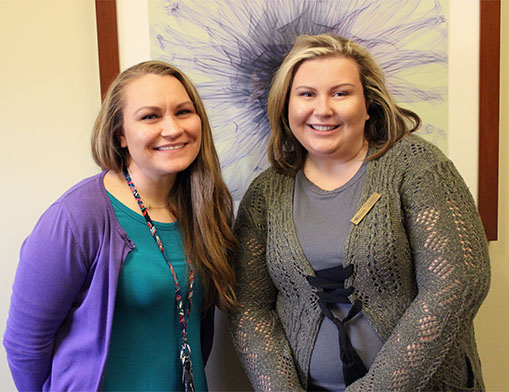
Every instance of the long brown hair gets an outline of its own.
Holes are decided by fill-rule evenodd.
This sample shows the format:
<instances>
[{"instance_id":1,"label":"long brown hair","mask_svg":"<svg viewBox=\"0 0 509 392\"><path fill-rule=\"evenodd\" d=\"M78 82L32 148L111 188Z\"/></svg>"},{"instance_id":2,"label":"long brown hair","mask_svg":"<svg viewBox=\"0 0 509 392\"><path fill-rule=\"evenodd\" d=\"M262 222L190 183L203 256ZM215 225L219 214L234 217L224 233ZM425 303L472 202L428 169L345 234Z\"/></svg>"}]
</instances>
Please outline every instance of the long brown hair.
<instances>
[{"instance_id":1,"label":"long brown hair","mask_svg":"<svg viewBox=\"0 0 509 392\"><path fill-rule=\"evenodd\" d=\"M161 61L147 61L133 66L118 75L109 87L94 125L92 135L92 152L95 162L104 170L121 171L127 164L129 156L127 149L121 147L120 140L123 130L123 96L125 87L132 81L148 74L174 77L180 81L186 90L201 120L202 138L199 154L192 164L185 170L177 174L177 179L169 195L170 203L181 228L185 251L200 271L205 288L206 297L205 308L217 303L221 307L227 309L234 305L236 301L234 289L236 282L231 262L237 243L231 229L233 222L233 205L231 196L221 176L220 165L213 142L211 128L203 104L195 87L185 74L176 67Z\"/></svg>"},{"instance_id":2,"label":"long brown hair","mask_svg":"<svg viewBox=\"0 0 509 392\"><path fill-rule=\"evenodd\" d=\"M365 136L371 146L378 147L378 151L366 159L371 160L382 155L406 134L416 130L421 126L421 121L418 115L411 111L398 106L392 98L387 89L383 72L367 50L349 39L329 34L305 35L298 36L293 48L284 60L275 75L269 92L267 109L272 131L269 139L268 154L271 164L280 172L292 174L299 170L303 167L307 152L293 134L288 124L288 107L289 93L295 73L301 64L307 60L323 57L343 56L354 60L358 66L369 118L365 126Z\"/></svg>"}]
</instances>

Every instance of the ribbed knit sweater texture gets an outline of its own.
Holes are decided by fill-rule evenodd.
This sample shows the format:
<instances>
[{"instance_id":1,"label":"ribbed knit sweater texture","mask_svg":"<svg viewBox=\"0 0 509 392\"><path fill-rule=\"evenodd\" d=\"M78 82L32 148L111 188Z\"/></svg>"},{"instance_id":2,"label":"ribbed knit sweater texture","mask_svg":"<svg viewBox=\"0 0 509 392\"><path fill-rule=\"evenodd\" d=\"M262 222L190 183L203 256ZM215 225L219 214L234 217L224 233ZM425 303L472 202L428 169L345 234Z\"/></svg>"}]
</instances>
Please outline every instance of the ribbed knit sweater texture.
<instances>
[{"instance_id":1,"label":"ribbed knit sweater texture","mask_svg":"<svg viewBox=\"0 0 509 392\"><path fill-rule=\"evenodd\" d=\"M415 135L407 135L381 156L367 163L366 177L358 207L362 206L375 191L382 196L357 226L353 224L344 247L344 265L353 264L354 272L345 285L355 287L350 299L362 301L362 310L384 343L367 375L349 386L346 391L413 391L485 390L474 336L473 319L489 288L490 272L486 237L473 199L466 185L451 161L436 147ZM254 388L258 391L294 391L306 389L311 355L322 316L315 290L306 282L306 276L315 274L304 255L297 238L292 212L294 177L277 173L274 169L268 169L252 182L240 205L235 228L240 244L236 260L239 306L229 314L234 343Z\"/></svg>"}]
</instances>

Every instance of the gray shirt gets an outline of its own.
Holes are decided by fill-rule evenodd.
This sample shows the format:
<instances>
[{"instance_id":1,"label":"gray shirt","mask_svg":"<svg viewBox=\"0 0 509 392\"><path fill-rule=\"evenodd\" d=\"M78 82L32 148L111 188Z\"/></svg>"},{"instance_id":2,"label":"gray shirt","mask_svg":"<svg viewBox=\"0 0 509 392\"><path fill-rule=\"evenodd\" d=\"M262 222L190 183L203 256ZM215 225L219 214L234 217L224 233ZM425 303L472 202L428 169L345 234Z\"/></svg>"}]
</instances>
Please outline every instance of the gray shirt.
<instances>
[{"instance_id":1,"label":"gray shirt","mask_svg":"<svg viewBox=\"0 0 509 392\"><path fill-rule=\"evenodd\" d=\"M336 189L329 191L322 190L307 179L303 171L298 172L295 180L294 203L293 213L298 238L305 256L315 271L333 267L343 264L343 247L350 229L350 220L355 214L365 177L366 167L365 162L354 176L344 185ZM321 323L312 353L310 365L309 380L309 389L341 391L345 389L339 345L337 328L331 320L324 316ZM372 364L376 355L382 346L382 342L367 319L360 313L345 325L352 344L367 368ZM338 304L332 311L338 318L343 319L347 314L351 304Z\"/></svg>"}]
</instances>

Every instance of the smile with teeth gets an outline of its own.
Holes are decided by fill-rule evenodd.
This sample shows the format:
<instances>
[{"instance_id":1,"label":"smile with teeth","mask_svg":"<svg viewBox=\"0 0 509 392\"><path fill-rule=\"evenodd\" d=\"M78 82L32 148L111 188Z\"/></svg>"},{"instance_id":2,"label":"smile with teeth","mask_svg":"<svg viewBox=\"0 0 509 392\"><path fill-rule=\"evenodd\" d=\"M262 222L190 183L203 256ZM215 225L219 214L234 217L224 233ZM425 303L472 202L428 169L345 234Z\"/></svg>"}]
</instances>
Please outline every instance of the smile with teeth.
<instances>
[{"instance_id":1,"label":"smile with teeth","mask_svg":"<svg viewBox=\"0 0 509 392\"><path fill-rule=\"evenodd\" d=\"M337 128L339 126L337 125L333 125L329 126L323 125L315 125L309 124L310 127L315 130L320 131L330 131Z\"/></svg>"},{"instance_id":2,"label":"smile with teeth","mask_svg":"<svg viewBox=\"0 0 509 392\"><path fill-rule=\"evenodd\" d=\"M157 147L156 150L162 151L175 150L183 148L185 145L186 144L181 144L179 145L171 146Z\"/></svg>"}]
</instances>

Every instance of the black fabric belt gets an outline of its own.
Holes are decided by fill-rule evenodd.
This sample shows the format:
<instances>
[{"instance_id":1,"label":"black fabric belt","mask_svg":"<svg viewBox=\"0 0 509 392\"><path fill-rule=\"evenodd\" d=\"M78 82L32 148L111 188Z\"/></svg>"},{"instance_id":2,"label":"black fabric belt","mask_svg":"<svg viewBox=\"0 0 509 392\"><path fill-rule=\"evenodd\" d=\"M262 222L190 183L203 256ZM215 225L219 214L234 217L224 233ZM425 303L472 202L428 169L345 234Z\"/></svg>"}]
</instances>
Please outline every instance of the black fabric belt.
<instances>
[{"instance_id":1,"label":"black fabric belt","mask_svg":"<svg viewBox=\"0 0 509 392\"><path fill-rule=\"evenodd\" d=\"M343 363L343 375L345 382L345 386L349 385L366 374L367 370L361 359L353 347L346 331L345 324L361 311L362 305L359 300L355 300L345 318L341 320L334 315L328 306L339 303L346 304L352 304L348 298L353 291L352 287L345 288L344 283L347 278L350 277L353 271L353 264L344 268L341 266L315 271L317 277L307 276L307 280L310 285L317 289L317 294L319 298L319 305L324 315L330 319L336 326L338 330L340 357Z\"/></svg>"}]
</instances>

